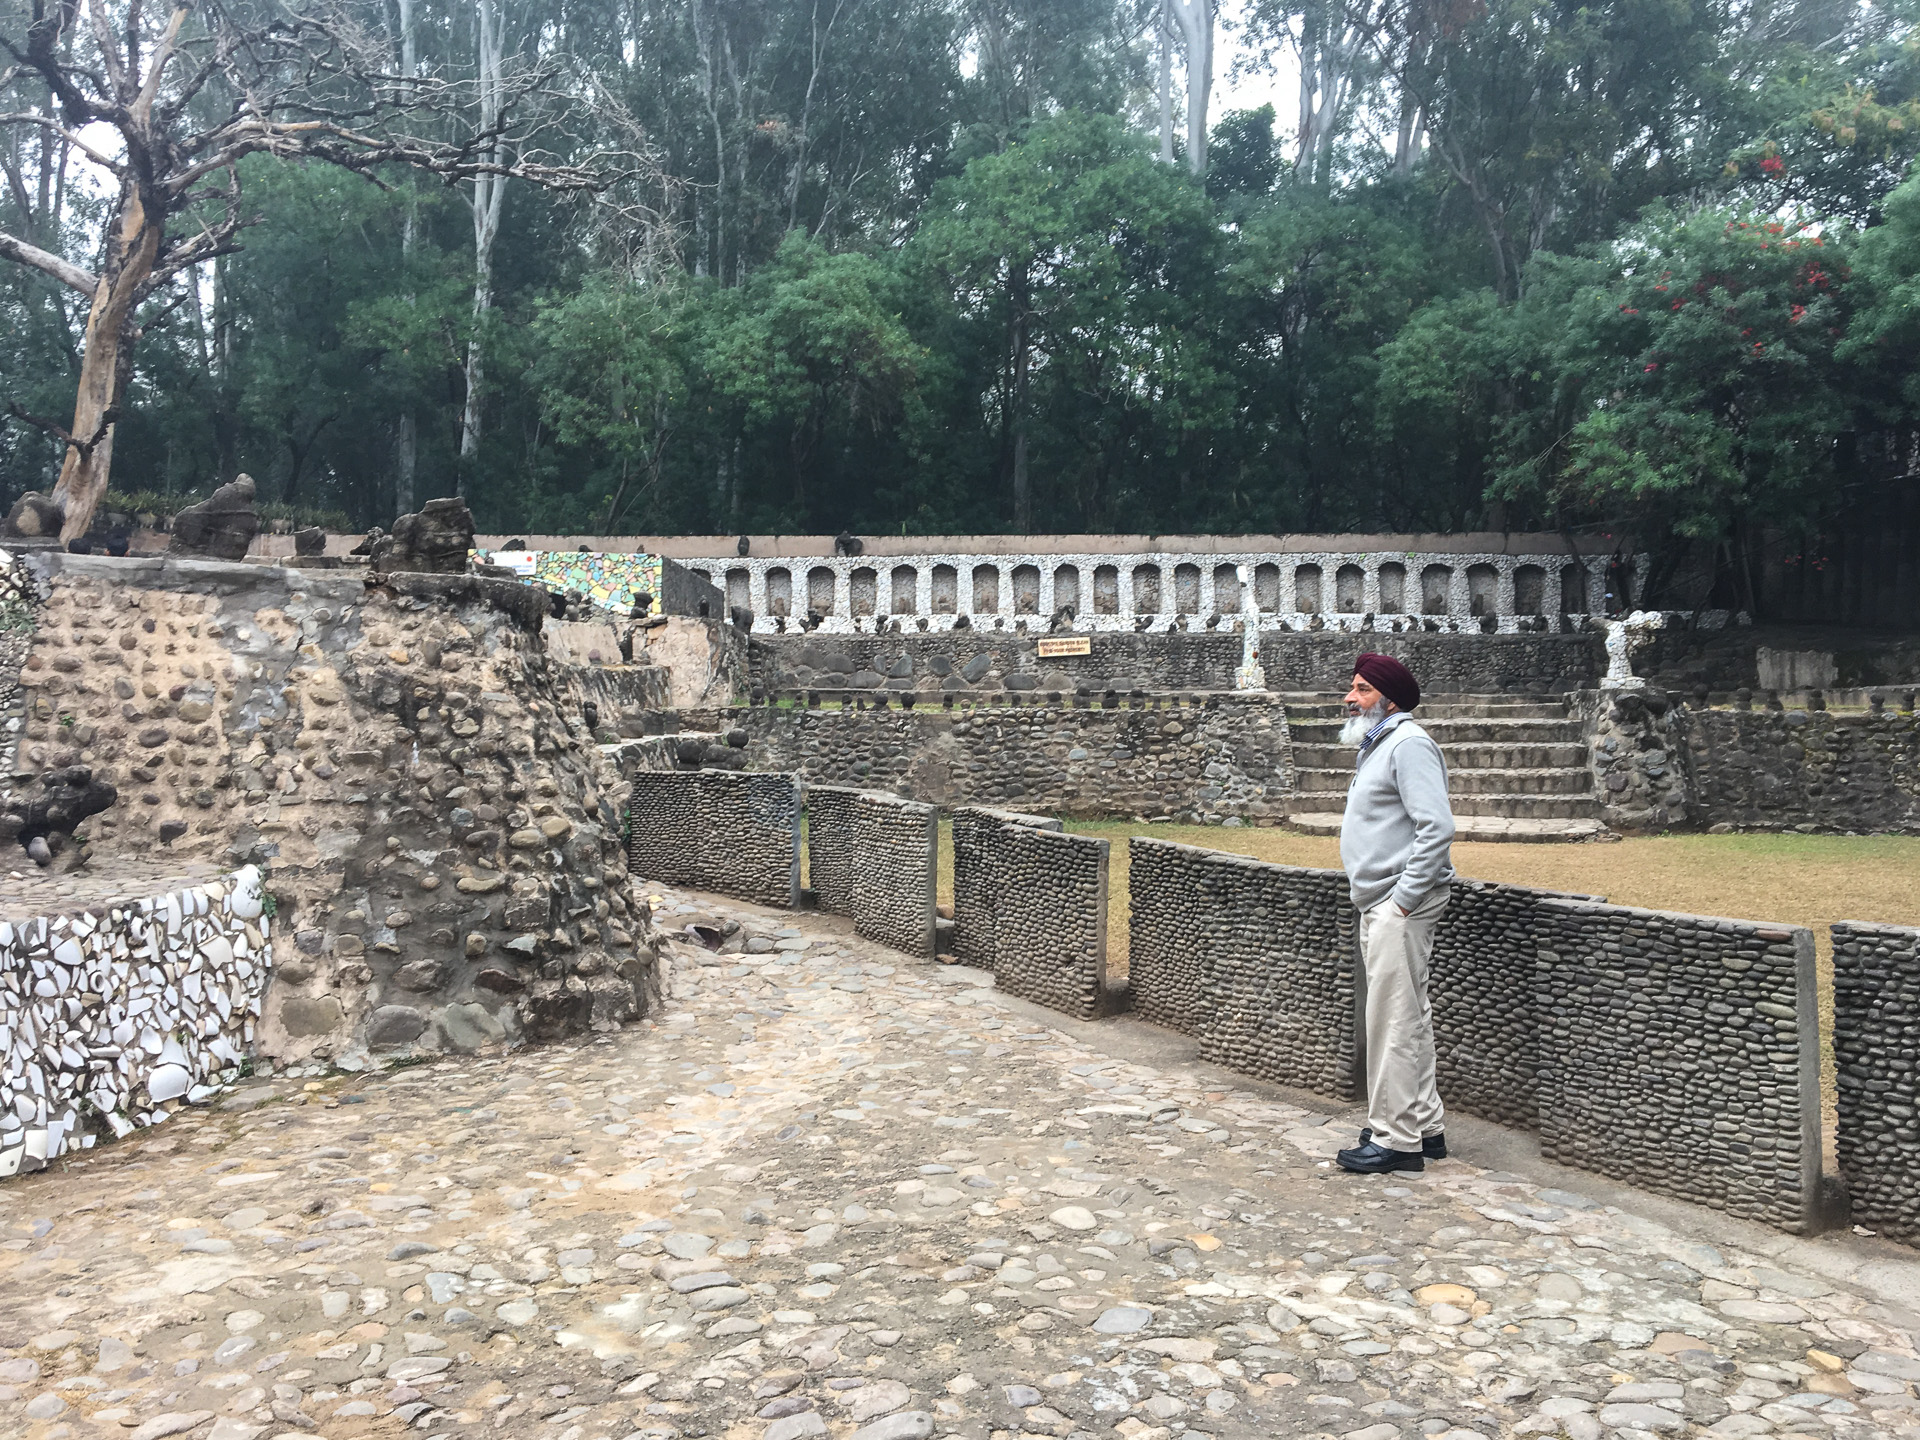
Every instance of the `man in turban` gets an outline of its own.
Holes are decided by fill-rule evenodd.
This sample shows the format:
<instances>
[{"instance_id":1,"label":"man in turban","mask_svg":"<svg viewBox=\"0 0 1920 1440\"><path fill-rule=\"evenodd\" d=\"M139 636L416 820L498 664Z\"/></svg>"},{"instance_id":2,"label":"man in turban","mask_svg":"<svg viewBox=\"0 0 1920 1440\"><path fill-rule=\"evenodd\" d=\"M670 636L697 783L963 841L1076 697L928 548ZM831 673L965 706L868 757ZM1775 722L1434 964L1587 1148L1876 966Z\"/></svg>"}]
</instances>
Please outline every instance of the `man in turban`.
<instances>
[{"instance_id":1,"label":"man in turban","mask_svg":"<svg viewBox=\"0 0 1920 1440\"><path fill-rule=\"evenodd\" d=\"M1437 1093L1428 972L1435 931L1450 898L1450 845L1455 832L1445 762L1437 743L1409 716L1420 700L1420 687L1411 672L1393 657L1369 653L1356 659L1341 740L1359 749L1341 828L1341 855L1358 921L1366 985L1366 1053L1369 1126L1361 1131L1358 1146L1338 1152L1340 1167L1359 1174L1424 1169L1425 1159L1445 1157L1444 1111Z\"/></svg>"}]
</instances>

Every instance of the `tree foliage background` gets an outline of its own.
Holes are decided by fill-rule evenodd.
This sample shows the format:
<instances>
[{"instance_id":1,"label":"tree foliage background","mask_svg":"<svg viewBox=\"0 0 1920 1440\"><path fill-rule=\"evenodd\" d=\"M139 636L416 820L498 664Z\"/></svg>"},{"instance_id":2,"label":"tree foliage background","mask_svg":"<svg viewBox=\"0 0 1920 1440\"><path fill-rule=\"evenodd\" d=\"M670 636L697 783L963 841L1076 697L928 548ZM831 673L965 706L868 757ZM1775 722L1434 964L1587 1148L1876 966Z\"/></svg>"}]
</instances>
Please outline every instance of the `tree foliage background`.
<instances>
[{"instance_id":1,"label":"tree foliage background","mask_svg":"<svg viewBox=\"0 0 1920 1440\"><path fill-rule=\"evenodd\" d=\"M530 185L505 184L485 307L474 304L476 231L468 188L396 171L382 185L324 166L251 156L239 176L258 223L145 320L114 458L115 491L158 507L250 471L265 500L370 526L432 494L464 492L484 529L505 532L1195 532L1599 527L1715 554L1734 600L1753 535L1819 533L1912 502L1920 424L1920 179L1909 178L1920 129L1914 0L1256 0L1243 11L1253 62L1270 70L1275 106L1209 117L1205 173L1161 160L1156 79L1168 25L1156 0L490 0L508 53L563 58L580 85L643 132L673 182L664 248ZM71 411L85 301L26 266L0 265L0 389L25 412ZM98 245L101 195L64 144L22 127L0 134L0 229L85 265ZM475 63L473 0L408 0L419 73L456 76ZM0 431L0 491L46 487L59 444L16 422ZM399 48L403 11L355 0L362 25ZM47 109L45 90L16 75L0 106ZM23 29L23 0L0 0L0 35Z\"/></svg>"}]
</instances>

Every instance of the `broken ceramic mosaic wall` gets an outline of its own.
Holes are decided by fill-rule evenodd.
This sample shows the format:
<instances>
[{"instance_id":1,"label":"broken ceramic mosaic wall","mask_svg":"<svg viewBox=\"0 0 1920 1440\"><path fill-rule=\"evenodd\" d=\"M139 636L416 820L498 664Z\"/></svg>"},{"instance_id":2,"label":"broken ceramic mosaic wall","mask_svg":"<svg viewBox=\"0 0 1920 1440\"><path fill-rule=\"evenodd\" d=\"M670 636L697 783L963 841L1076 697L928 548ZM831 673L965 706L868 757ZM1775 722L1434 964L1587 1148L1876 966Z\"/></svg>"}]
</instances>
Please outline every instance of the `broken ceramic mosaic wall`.
<instances>
[{"instance_id":1,"label":"broken ceramic mosaic wall","mask_svg":"<svg viewBox=\"0 0 1920 1440\"><path fill-rule=\"evenodd\" d=\"M90 1148L102 1132L119 1137L165 1120L176 1103L204 1101L237 1078L252 1050L271 961L271 930L259 868L249 865L222 881L94 907L76 914L0 922L0 1176L38 1169L68 1150Z\"/></svg>"}]
</instances>

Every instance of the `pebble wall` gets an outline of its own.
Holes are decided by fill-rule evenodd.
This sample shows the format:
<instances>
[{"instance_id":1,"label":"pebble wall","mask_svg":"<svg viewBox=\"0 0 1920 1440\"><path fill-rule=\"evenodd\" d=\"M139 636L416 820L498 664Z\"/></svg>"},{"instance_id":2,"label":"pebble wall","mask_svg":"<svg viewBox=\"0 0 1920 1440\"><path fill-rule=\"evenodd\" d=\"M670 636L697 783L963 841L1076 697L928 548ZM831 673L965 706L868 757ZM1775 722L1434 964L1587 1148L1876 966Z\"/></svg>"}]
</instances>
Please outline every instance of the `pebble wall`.
<instances>
[{"instance_id":1,"label":"pebble wall","mask_svg":"<svg viewBox=\"0 0 1920 1440\"><path fill-rule=\"evenodd\" d=\"M1540 905L1549 898L1597 899L1459 878L1452 886L1450 902L1436 930L1429 985L1435 1035L1438 1086L1446 1106L1531 1132L1538 1128L1538 1019L1534 991L1539 942L1549 918Z\"/></svg>"},{"instance_id":2,"label":"pebble wall","mask_svg":"<svg viewBox=\"0 0 1920 1440\"><path fill-rule=\"evenodd\" d=\"M910 955L933 956L938 852L938 812L934 808L878 793L831 787L807 787L809 873L817 907L826 912L852 916L858 935Z\"/></svg>"},{"instance_id":3,"label":"pebble wall","mask_svg":"<svg viewBox=\"0 0 1920 1440\"><path fill-rule=\"evenodd\" d=\"M952 953L959 963L990 971L993 966L997 882L994 869L997 829L1006 823L1059 832L1064 828L1058 819L978 806L959 806L951 811L954 878Z\"/></svg>"},{"instance_id":4,"label":"pebble wall","mask_svg":"<svg viewBox=\"0 0 1920 1440\"><path fill-rule=\"evenodd\" d=\"M1920 929L1843 921L1832 926L1834 965L1834 1046L1838 1088L1837 1152L1840 1169L1849 1190L1853 1221L1908 1243L1920 1242L1920 1052Z\"/></svg>"},{"instance_id":5,"label":"pebble wall","mask_svg":"<svg viewBox=\"0 0 1920 1440\"><path fill-rule=\"evenodd\" d=\"M1277 865L1176 843L1136 838L1130 840L1130 983L1133 1009L1144 1018L1197 1037L1203 1057L1265 1080L1349 1098L1356 1093L1356 919L1343 872Z\"/></svg>"},{"instance_id":6,"label":"pebble wall","mask_svg":"<svg viewBox=\"0 0 1920 1440\"><path fill-rule=\"evenodd\" d=\"M1812 932L1804 928L1643 910L1575 900L1544 899L1536 984L1541 1149L1544 1156L1797 1233L1815 1227L1820 1203L1819 1025Z\"/></svg>"},{"instance_id":7,"label":"pebble wall","mask_svg":"<svg viewBox=\"0 0 1920 1440\"><path fill-rule=\"evenodd\" d=\"M0 1177L36 1169L70 1149L90 1148L103 1132L117 1137L165 1120L178 1102L207 1100L255 1054L259 1019L272 959L271 918L265 914L261 872L249 865L221 881L179 889L156 897L119 899L56 915L0 921Z\"/></svg>"},{"instance_id":8,"label":"pebble wall","mask_svg":"<svg viewBox=\"0 0 1920 1440\"><path fill-rule=\"evenodd\" d=\"M800 789L793 775L705 770L694 773L635 772L631 773L629 867L639 876L782 908L797 908L800 896Z\"/></svg>"},{"instance_id":9,"label":"pebble wall","mask_svg":"<svg viewBox=\"0 0 1920 1440\"><path fill-rule=\"evenodd\" d=\"M1162 700L1153 706L1050 703L958 709L894 709L753 707L732 712L732 720L747 733L746 760L755 769L796 771L809 783L879 788L929 804L1035 807L1073 815L1132 814L1252 822L1284 816L1290 795L1291 765L1285 708L1267 695L1214 695L1203 701Z\"/></svg>"},{"instance_id":10,"label":"pebble wall","mask_svg":"<svg viewBox=\"0 0 1920 1440\"><path fill-rule=\"evenodd\" d=\"M1108 973L1107 937L1109 841L1070 835L1015 822L992 822L983 829L993 890L991 964L997 988L1085 1021L1117 1009L1119 998Z\"/></svg>"},{"instance_id":11,"label":"pebble wall","mask_svg":"<svg viewBox=\"0 0 1920 1440\"><path fill-rule=\"evenodd\" d=\"M804 791L808 889L812 889L815 907L826 913L847 916L854 915L859 858L855 847L861 791L844 787L809 785Z\"/></svg>"}]
</instances>

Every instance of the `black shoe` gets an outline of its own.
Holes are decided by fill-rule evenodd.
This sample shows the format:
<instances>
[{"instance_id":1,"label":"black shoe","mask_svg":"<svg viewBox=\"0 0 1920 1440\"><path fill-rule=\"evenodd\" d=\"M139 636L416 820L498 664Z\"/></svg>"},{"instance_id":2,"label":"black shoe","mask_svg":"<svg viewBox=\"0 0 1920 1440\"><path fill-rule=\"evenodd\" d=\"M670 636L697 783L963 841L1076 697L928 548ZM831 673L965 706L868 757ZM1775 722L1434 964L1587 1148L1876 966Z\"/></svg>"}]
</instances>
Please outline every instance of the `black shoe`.
<instances>
[{"instance_id":1,"label":"black shoe","mask_svg":"<svg viewBox=\"0 0 1920 1440\"><path fill-rule=\"evenodd\" d=\"M1444 1132L1423 1137L1421 1154L1427 1159L1434 1160L1447 1158L1447 1148ZM1359 1144L1364 1147L1371 1143L1373 1134L1371 1127L1361 1129L1359 1136Z\"/></svg>"},{"instance_id":2,"label":"black shoe","mask_svg":"<svg viewBox=\"0 0 1920 1440\"><path fill-rule=\"evenodd\" d=\"M1391 1150L1370 1141L1357 1148L1339 1151L1336 1158L1341 1168L1353 1173L1374 1174L1394 1172L1415 1172L1424 1170L1425 1160L1421 1152L1404 1152Z\"/></svg>"}]
</instances>

